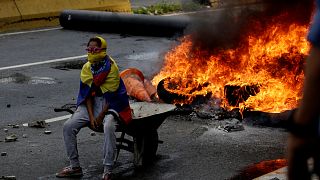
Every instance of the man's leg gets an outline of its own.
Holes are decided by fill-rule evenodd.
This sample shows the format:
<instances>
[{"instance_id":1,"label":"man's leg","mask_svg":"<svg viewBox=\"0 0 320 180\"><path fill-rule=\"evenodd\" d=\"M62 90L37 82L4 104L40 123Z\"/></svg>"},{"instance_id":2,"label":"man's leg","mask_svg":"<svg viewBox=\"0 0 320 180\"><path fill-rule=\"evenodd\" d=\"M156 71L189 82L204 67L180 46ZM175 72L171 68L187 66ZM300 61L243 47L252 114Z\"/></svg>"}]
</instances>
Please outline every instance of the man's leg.
<instances>
[{"instance_id":1,"label":"man's leg","mask_svg":"<svg viewBox=\"0 0 320 180\"><path fill-rule=\"evenodd\" d=\"M85 105L80 105L70 119L65 122L63 128L63 135L65 144L66 152L67 150L67 155L70 161L70 165L72 168L76 167L80 167L80 163L78 157L79 157L78 153L77 144L77 137L76 137L81 128L82 128L89 125L90 121L88 117L88 113Z\"/></svg>"},{"instance_id":2,"label":"man's leg","mask_svg":"<svg viewBox=\"0 0 320 180\"><path fill-rule=\"evenodd\" d=\"M105 116L104 121L104 145L103 149L104 155L104 162L103 160L104 168L104 174L111 173L112 173L112 169L114 164L115 155L117 150L116 145L116 136L115 134L117 122L114 117L113 115L109 114Z\"/></svg>"}]
</instances>

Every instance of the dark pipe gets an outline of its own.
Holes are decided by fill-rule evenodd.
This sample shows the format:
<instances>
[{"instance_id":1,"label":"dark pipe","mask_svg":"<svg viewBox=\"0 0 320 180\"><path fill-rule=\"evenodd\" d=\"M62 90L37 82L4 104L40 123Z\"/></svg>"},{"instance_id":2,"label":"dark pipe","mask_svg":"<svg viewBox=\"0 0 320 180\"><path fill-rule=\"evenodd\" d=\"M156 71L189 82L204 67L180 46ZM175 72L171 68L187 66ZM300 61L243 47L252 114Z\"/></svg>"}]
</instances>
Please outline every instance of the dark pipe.
<instances>
[{"instance_id":1,"label":"dark pipe","mask_svg":"<svg viewBox=\"0 0 320 180\"><path fill-rule=\"evenodd\" d=\"M83 30L103 32L111 33L115 33L136 35L157 36L165 36L182 35L184 30L188 25L190 21L187 17L181 16L156 16L146 15L130 14L107 12L98 11L78 10L65 10L61 13L59 18L61 26L67 29Z\"/></svg>"}]
</instances>

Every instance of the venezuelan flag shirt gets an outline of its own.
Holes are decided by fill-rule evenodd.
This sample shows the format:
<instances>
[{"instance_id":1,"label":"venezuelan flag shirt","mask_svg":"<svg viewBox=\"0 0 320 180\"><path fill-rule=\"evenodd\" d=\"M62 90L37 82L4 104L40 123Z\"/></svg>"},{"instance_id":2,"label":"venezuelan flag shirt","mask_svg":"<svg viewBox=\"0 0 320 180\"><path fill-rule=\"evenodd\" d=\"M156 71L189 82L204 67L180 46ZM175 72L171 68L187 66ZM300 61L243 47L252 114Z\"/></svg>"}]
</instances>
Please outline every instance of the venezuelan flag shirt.
<instances>
[{"instance_id":1,"label":"venezuelan flag shirt","mask_svg":"<svg viewBox=\"0 0 320 180\"><path fill-rule=\"evenodd\" d=\"M119 70L117 65L111 57L107 55L104 60L101 61L94 64L88 62L83 65L80 76L80 87L77 100L77 106L85 102L85 98L92 96L103 96L106 101L109 105L109 109L113 109L113 110L117 111L121 119L127 124L132 120L131 110L129 104L127 92L124 84L122 80L119 75Z\"/></svg>"}]
</instances>

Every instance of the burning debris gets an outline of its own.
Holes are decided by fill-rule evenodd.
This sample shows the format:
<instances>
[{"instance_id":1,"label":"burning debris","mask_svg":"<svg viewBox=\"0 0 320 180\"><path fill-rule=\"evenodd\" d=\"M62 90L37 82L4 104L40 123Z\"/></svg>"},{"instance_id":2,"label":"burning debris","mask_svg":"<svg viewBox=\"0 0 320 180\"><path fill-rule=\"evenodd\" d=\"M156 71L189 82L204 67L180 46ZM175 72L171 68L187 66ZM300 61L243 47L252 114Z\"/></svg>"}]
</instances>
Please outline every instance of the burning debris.
<instances>
[{"instance_id":1,"label":"burning debris","mask_svg":"<svg viewBox=\"0 0 320 180\"><path fill-rule=\"evenodd\" d=\"M242 169L239 174L229 179L230 180L237 180L241 179L245 180L254 179L261 179L257 177L259 177L263 175L271 172L283 167L287 166L287 160L285 159L277 159L273 160L267 160L251 165L248 166Z\"/></svg>"},{"instance_id":2,"label":"burning debris","mask_svg":"<svg viewBox=\"0 0 320 180\"><path fill-rule=\"evenodd\" d=\"M211 97L212 93L210 92L204 95L202 94L197 95L192 94L199 91L201 91L201 89L209 85L207 84L209 83L199 84L195 86L192 86L193 82L192 83L190 79L186 84L183 84L181 79L175 78L176 79L170 78L165 78L158 83L157 90L158 95L160 99L167 103L183 104L186 102L190 102L187 104L192 104L197 103L195 104L203 103L208 99ZM186 92L182 94L183 93L179 93L179 89L184 89L185 87L186 91Z\"/></svg>"},{"instance_id":3,"label":"burning debris","mask_svg":"<svg viewBox=\"0 0 320 180\"><path fill-rule=\"evenodd\" d=\"M310 15L311 16L310 4L306 7L310 12L303 14L298 11L307 11L296 4L284 6L280 3L278 8L276 1L274 4L276 9L272 10L266 6L266 11L255 13L249 12L235 16L227 16L233 21L226 21L224 18L224 24L234 22L238 25L237 31L228 32L228 30L231 26L211 26L219 29L210 28L212 37L204 33L192 33L182 38L180 44L166 54L164 65L158 74L152 80L153 84L157 86L158 95L164 102L178 104L195 104L204 103L215 100L215 105L228 110L239 108L242 113L244 110L261 111L271 113L277 113L292 109L296 107L301 99L304 74L303 70L304 62L308 53L310 46L306 39L306 35L309 24ZM230 33L230 37L223 38ZM220 27L224 27L223 30L219 31Z\"/></svg>"},{"instance_id":4,"label":"burning debris","mask_svg":"<svg viewBox=\"0 0 320 180\"><path fill-rule=\"evenodd\" d=\"M227 101L230 106L238 107L241 104L239 103L243 103L251 96L255 96L260 91L259 86L260 85L226 85L224 88L224 94Z\"/></svg>"}]
</instances>

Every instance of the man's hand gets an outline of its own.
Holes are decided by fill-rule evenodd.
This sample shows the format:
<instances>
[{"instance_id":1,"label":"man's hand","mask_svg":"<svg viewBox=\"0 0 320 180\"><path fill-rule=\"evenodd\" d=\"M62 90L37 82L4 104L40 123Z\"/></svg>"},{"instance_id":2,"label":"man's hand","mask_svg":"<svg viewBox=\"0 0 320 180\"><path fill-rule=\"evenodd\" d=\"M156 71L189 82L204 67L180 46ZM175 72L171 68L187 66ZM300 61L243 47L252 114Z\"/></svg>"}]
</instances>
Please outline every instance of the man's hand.
<instances>
[{"instance_id":1,"label":"man's hand","mask_svg":"<svg viewBox=\"0 0 320 180\"><path fill-rule=\"evenodd\" d=\"M91 129L96 131L98 126L98 124L95 118L94 117L90 117L90 127Z\"/></svg>"},{"instance_id":2,"label":"man's hand","mask_svg":"<svg viewBox=\"0 0 320 180\"><path fill-rule=\"evenodd\" d=\"M103 122L103 120L105 116L106 113L108 112L109 106L110 105L106 104L103 109L99 114L95 120L95 121L97 125L97 126L101 126Z\"/></svg>"}]
</instances>

